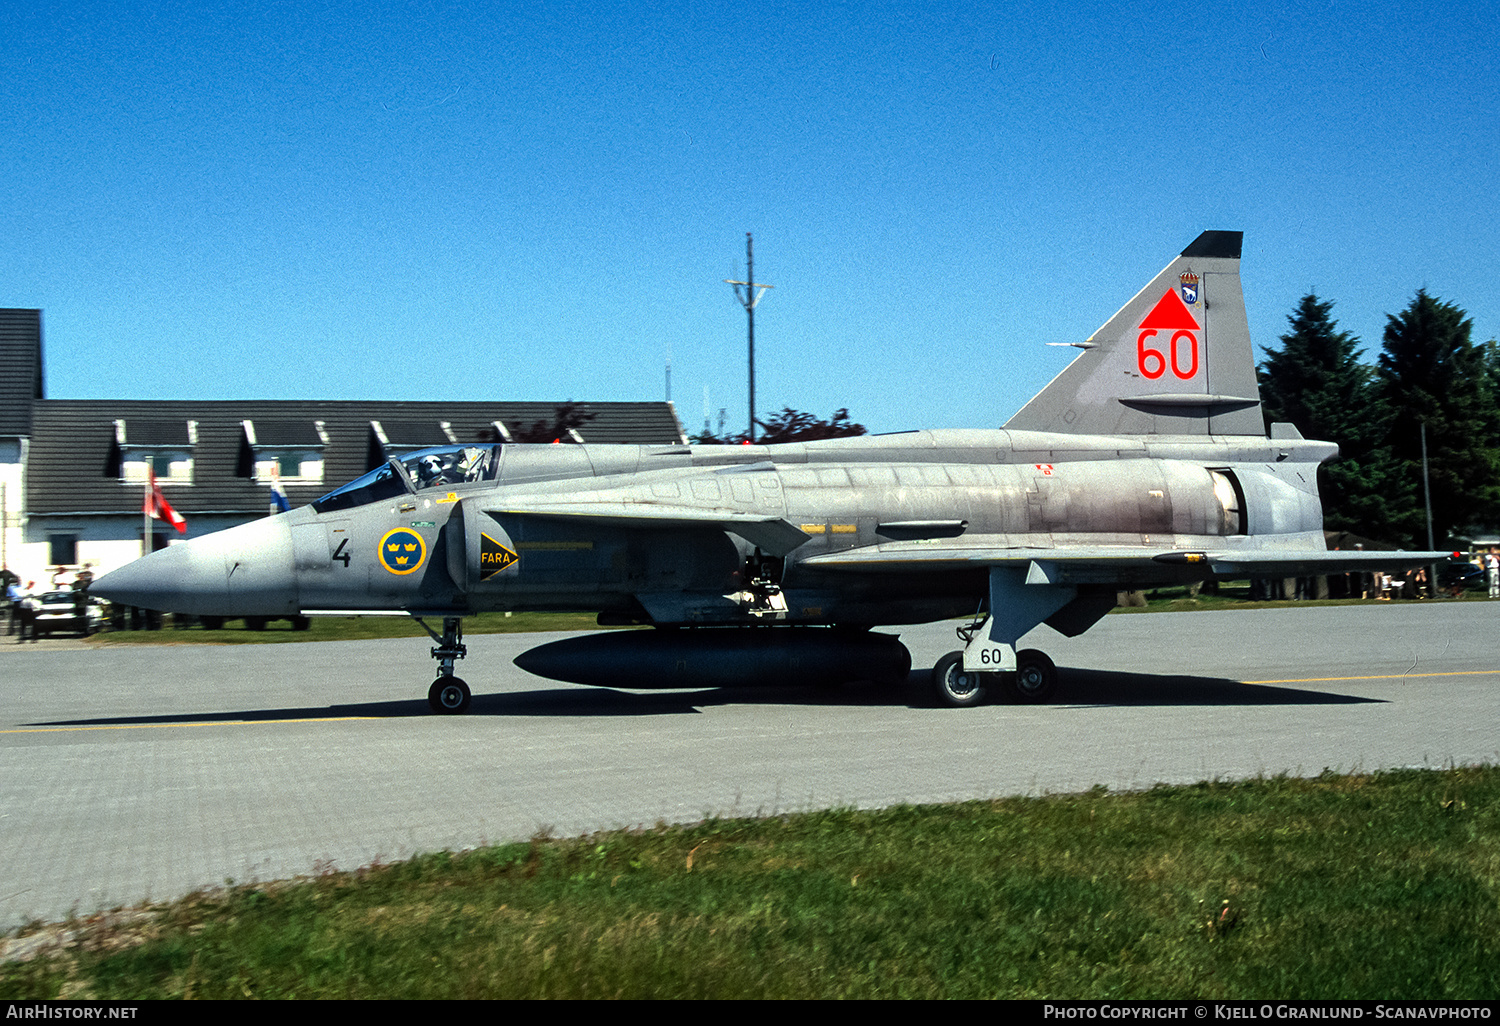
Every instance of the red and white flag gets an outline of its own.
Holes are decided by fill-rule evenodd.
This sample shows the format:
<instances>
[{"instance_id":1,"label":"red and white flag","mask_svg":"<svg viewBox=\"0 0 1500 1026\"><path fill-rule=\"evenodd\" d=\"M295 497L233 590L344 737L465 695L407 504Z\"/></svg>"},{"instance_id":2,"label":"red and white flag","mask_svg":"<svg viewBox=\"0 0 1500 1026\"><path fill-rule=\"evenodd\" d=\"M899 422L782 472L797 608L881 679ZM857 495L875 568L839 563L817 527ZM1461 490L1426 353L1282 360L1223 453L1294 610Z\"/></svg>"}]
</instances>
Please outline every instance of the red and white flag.
<instances>
[{"instance_id":1,"label":"red and white flag","mask_svg":"<svg viewBox=\"0 0 1500 1026\"><path fill-rule=\"evenodd\" d=\"M153 469L148 469L148 484L143 505L143 513L154 519L164 519L171 523L180 534L186 534L186 520L166 500L156 479Z\"/></svg>"}]
</instances>

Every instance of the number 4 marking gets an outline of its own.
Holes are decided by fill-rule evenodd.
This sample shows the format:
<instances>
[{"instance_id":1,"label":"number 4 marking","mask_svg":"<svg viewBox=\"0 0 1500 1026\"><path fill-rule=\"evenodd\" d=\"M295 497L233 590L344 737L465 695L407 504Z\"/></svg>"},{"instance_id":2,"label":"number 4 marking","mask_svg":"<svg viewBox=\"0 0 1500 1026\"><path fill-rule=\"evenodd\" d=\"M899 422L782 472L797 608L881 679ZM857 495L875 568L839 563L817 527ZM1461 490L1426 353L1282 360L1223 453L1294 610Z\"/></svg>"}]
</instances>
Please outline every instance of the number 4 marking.
<instances>
[{"instance_id":1,"label":"number 4 marking","mask_svg":"<svg viewBox=\"0 0 1500 1026\"><path fill-rule=\"evenodd\" d=\"M348 538L346 537L341 539L337 548L331 557L332 560L341 562L346 569L350 566L350 556L346 550Z\"/></svg>"}]
</instances>

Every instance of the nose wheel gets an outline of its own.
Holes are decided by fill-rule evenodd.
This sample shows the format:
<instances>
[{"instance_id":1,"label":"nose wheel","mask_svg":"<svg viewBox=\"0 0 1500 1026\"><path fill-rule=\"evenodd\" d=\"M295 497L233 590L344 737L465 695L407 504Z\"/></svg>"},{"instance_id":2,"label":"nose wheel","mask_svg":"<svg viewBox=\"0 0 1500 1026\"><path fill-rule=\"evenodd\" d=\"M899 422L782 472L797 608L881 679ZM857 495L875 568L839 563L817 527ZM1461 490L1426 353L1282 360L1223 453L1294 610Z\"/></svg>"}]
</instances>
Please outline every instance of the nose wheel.
<instances>
[{"instance_id":1,"label":"nose wheel","mask_svg":"<svg viewBox=\"0 0 1500 1026\"><path fill-rule=\"evenodd\" d=\"M439 676L430 687L428 695L429 705L433 712L443 714L458 714L467 711L471 701L471 692L465 681L453 676Z\"/></svg>"}]
</instances>

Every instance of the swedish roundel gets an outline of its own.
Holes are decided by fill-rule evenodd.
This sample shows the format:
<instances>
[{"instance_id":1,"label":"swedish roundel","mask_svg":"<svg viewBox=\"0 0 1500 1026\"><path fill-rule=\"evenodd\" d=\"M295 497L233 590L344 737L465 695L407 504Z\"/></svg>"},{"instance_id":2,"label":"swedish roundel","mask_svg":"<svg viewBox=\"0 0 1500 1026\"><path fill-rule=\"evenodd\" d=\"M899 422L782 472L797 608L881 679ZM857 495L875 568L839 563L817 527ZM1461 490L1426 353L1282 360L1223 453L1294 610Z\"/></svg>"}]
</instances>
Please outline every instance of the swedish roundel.
<instances>
[{"instance_id":1,"label":"swedish roundel","mask_svg":"<svg viewBox=\"0 0 1500 1026\"><path fill-rule=\"evenodd\" d=\"M381 540L379 546L379 559L382 566L391 573L401 575L412 573L422 565L426 554L426 543L418 533L406 528L399 528L387 532Z\"/></svg>"}]
</instances>

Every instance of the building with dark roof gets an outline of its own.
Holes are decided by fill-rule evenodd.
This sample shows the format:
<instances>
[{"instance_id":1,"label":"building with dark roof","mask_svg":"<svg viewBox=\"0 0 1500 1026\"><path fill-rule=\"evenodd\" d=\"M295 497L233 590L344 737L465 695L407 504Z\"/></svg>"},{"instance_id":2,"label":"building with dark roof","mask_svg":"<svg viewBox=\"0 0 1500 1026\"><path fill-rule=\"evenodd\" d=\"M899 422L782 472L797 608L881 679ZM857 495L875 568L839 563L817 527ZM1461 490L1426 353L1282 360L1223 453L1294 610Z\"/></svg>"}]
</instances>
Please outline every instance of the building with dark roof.
<instances>
[{"instance_id":1,"label":"building with dark roof","mask_svg":"<svg viewBox=\"0 0 1500 1026\"><path fill-rule=\"evenodd\" d=\"M12 555L19 552L21 525L24 519L24 487L23 474L32 427L33 409L43 397L41 346L41 311L29 309L0 309L0 570L11 565ZM0 584L8 583L9 577L0 572Z\"/></svg>"},{"instance_id":2,"label":"building with dark roof","mask_svg":"<svg viewBox=\"0 0 1500 1026\"><path fill-rule=\"evenodd\" d=\"M0 482L4 487L4 562L25 580L64 577L85 568L101 574L141 554L142 506L149 471L153 472L168 502L186 518L189 538L230 527L268 513L273 476L279 479L293 507L305 503L385 462L389 456L429 446L533 438L558 424L562 442L668 445L687 442L670 402L563 403L527 402L380 402L297 400L192 401L45 399L42 389L40 311L0 309ZM157 548L178 537L167 524L155 522L153 544Z\"/></svg>"},{"instance_id":3,"label":"building with dark roof","mask_svg":"<svg viewBox=\"0 0 1500 1026\"><path fill-rule=\"evenodd\" d=\"M41 351L41 311L30 309L0 309L0 443L29 437L33 406L44 396Z\"/></svg>"}]
</instances>

